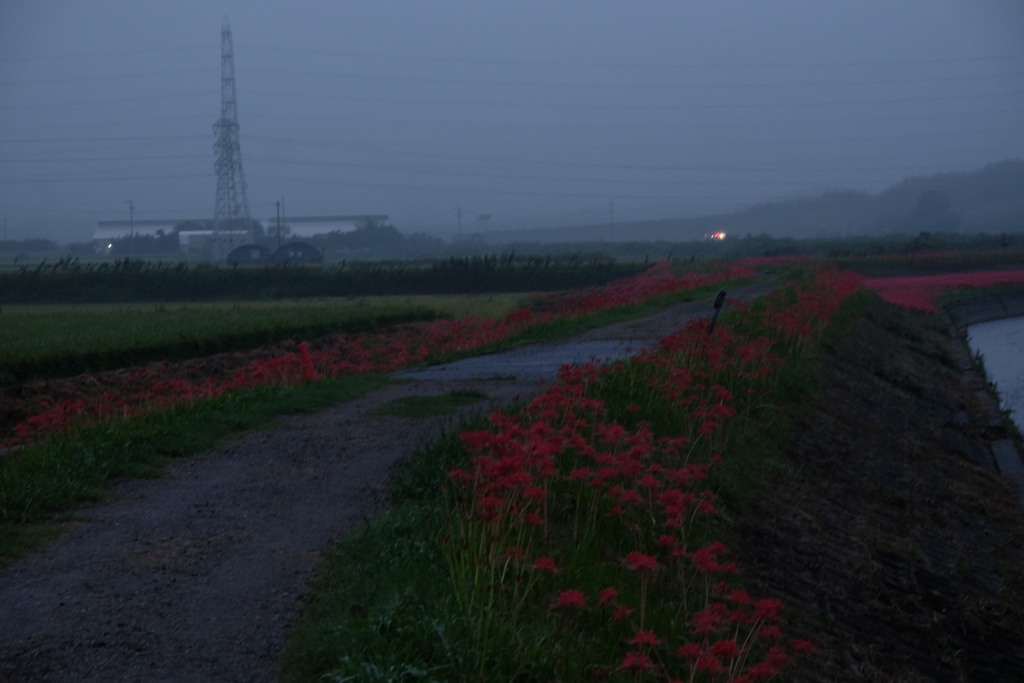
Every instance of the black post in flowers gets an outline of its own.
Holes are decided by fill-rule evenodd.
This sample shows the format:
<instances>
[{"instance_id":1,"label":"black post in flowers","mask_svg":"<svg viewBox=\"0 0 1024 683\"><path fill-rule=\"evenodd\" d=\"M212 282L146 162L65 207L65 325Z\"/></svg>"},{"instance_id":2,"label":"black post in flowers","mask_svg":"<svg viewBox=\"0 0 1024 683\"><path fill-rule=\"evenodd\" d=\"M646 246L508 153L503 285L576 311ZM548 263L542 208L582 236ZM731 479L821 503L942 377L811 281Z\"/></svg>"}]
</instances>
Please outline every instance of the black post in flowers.
<instances>
[{"instance_id":1,"label":"black post in flowers","mask_svg":"<svg viewBox=\"0 0 1024 683\"><path fill-rule=\"evenodd\" d=\"M724 304L724 301L726 297L726 290L722 289L718 293L714 302L714 311L708 331L709 336L712 334L715 328L718 317Z\"/></svg>"}]
</instances>

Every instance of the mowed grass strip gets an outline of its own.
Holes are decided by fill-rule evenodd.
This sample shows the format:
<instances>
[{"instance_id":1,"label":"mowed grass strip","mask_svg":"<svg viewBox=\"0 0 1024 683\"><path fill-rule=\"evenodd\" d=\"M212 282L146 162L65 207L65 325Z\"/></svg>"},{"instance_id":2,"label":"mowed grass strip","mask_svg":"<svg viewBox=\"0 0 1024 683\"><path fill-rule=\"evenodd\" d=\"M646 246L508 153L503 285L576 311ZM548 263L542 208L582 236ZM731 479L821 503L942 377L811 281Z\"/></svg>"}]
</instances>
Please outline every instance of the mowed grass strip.
<instances>
[{"instance_id":1,"label":"mowed grass strip","mask_svg":"<svg viewBox=\"0 0 1024 683\"><path fill-rule=\"evenodd\" d=\"M471 316L498 317L518 308L522 294L497 295L403 296L261 302L50 306L3 306L0 312L0 381L16 381L34 377L48 377L109 369L155 360L175 360L251 348L293 339L300 340L333 333L373 331L389 325L437 318Z\"/></svg>"},{"instance_id":2,"label":"mowed grass strip","mask_svg":"<svg viewBox=\"0 0 1024 683\"><path fill-rule=\"evenodd\" d=\"M451 414L461 408L479 403L487 399L487 395L478 391L468 390L466 391L453 391L445 394L428 396L418 395L399 398L389 402L374 411L373 415L403 417L428 417Z\"/></svg>"}]
</instances>

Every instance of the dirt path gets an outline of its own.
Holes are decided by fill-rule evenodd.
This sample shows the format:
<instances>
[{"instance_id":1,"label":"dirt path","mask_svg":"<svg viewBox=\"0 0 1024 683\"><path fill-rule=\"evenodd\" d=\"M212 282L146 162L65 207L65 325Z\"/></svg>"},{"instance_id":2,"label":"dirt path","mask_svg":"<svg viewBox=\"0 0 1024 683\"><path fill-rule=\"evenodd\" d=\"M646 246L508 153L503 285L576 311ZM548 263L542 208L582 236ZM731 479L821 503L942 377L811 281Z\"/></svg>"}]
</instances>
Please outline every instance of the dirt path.
<instances>
[{"instance_id":1,"label":"dirt path","mask_svg":"<svg viewBox=\"0 0 1024 683\"><path fill-rule=\"evenodd\" d=\"M467 370L454 364L436 368L425 378L394 386L314 415L290 418L279 428L247 434L224 448L174 464L159 480L125 482L112 502L82 510L63 538L29 557L0 570L0 679L7 681L57 682L116 681L274 681L286 628L318 563L320 551L379 509L387 470L453 419L410 419L369 416L367 412L399 396L441 394L463 388L485 392L493 404L504 404L539 391L541 378L552 378L559 363L589 360L596 341L611 347L636 349L682 326L689 319L710 315L709 300L675 306L655 316L589 333L580 343L539 345L492 358ZM760 295L764 290L746 290L735 295Z\"/></svg>"},{"instance_id":2,"label":"dirt path","mask_svg":"<svg viewBox=\"0 0 1024 683\"><path fill-rule=\"evenodd\" d=\"M250 434L220 450L175 464L160 480L133 482L120 487L117 501L82 511L68 534L57 543L0 573L0 600L6 617L0 621L0 679L20 681L272 681L287 623L317 562L317 553L339 534L373 514L388 467L436 431L438 422L365 416L365 412L397 396L432 393L441 387L413 383L393 387L314 415L289 419L283 428ZM503 398L512 383L472 387Z\"/></svg>"}]
</instances>

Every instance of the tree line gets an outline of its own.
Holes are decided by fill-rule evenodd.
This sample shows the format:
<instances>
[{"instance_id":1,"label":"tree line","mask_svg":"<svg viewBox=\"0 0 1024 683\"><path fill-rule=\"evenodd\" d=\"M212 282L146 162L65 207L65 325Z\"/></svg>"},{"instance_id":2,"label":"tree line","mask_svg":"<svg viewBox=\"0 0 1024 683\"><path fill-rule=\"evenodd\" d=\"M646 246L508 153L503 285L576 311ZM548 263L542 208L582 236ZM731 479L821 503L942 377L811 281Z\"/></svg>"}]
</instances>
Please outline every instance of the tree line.
<instances>
[{"instance_id":1,"label":"tree line","mask_svg":"<svg viewBox=\"0 0 1024 683\"><path fill-rule=\"evenodd\" d=\"M618 263L605 259L530 257L505 254L488 256L454 257L430 261L344 262L328 267L273 265L251 267L199 265L152 262L126 258L100 263L84 263L73 257L0 272L0 303L13 304L77 303L134 303L143 302L259 300L285 298L428 294L453 294L550 291L597 285L638 272L644 264Z\"/></svg>"}]
</instances>

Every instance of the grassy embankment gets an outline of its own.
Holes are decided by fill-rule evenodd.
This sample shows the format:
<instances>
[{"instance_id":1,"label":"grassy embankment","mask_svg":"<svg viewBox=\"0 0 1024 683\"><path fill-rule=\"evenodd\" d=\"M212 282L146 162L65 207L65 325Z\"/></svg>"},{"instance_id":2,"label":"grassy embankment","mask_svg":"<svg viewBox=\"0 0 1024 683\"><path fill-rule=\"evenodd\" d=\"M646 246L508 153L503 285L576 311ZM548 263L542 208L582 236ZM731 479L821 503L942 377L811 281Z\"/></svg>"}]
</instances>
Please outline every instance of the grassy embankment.
<instances>
[{"instance_id":1,"label":"grassy embankment","mask_svg":"<svg viewBox=\"0 0 1024 683\"><path fill-rule=\"evenodd\" d=\"M710 341L702 321L670 337L660 350L623 363L566 373L561 384L520 409L466 426L413 456L393 482L393 510L336 546L292 635L285 658L285 681L338 680L578 680L582 678L640 680L646 676L716 680L780 668L785 657L809 645L779 638L777 603L745 596L728 559L728 521L759 488L748 472L771 464L773 447L785 437L785 410L796 410L815 388L815 348L821 334L838 334L864 303L866 293L849 299L840 313L829 309L834 290L817 281L726 316ZM715 607L727 603L733 621L726 623Z\"/></svg>"}]
</instances>

